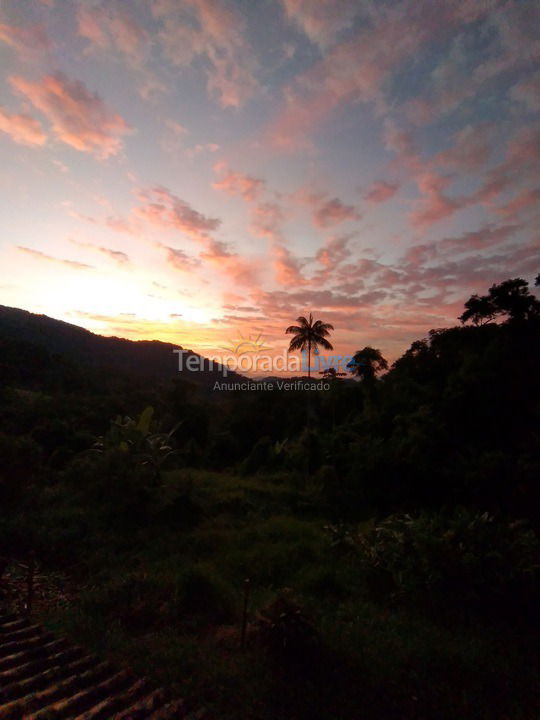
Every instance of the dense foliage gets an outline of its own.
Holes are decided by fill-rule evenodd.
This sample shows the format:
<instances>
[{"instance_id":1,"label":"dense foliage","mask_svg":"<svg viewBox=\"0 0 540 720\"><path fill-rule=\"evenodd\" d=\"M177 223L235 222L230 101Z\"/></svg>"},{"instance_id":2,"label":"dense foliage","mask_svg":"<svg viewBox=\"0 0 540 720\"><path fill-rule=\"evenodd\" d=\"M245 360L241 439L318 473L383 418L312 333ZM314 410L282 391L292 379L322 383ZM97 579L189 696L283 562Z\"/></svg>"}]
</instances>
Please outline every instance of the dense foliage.
<instances>
[{"instance_id":1,"label":"dense foliage","mask_svg":"<svg viewBox=\"0 0 540 720\"><path fill-rule=\"evenodd\" d=\"M415 343L377 380L386 363L378 350L368 347L357 353L353 381L328 372L329 391L219 393L182 378L145 381L123 370L95 367L21 339L0 335L0 508L0 556L35 554L45 572L61 573L76 587L75 600L64 610L48 615L85 641L145 668L151 655L157 673L215 709L218 716L260 719L306 718L530 718L538 675L533 603L539 591L540 465L540 320L537 300L520 279L498 285L467 303L460 327L434 331ZM238 649L245 577L251 580L247 645Z\"/></svg>"}]
</instances>

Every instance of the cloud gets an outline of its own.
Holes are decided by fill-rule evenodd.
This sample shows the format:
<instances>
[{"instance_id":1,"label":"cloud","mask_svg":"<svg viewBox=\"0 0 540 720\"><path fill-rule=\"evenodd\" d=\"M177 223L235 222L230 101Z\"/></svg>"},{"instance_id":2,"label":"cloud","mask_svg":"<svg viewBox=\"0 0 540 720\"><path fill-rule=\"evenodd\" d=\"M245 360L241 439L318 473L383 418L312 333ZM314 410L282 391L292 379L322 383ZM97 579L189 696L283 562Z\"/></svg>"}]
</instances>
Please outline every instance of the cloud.
<instances>
[{"instance_id":1,"label":"cloud","mask_svg":"<svg viewBox=\"0 0 540 720\"><path fill-rule=\"evenodd\" d=\"M338 197L330 197L325 193L311 192L303 187L288 196L291 201L301 206L306 206L310 209L315 226L322 229L332 227L346 221L353 220L359 220L361 217L357 210L352 206L344 204Z\"/></svg>"},{"instance_id":2,"label":"cloud","mask_svg":"<svg viewBox=\"0 0 540 720\"><path fill-rule=\"evenodd\" d=\"M504 160L486 173L482 184L472 197L472 201L488 204L492 203L498 195L511 188L517 188L523 185L537 184L540 179L540 131L535 127L526 126L517 129L513 137L507 142Z\"/></svg>"},{"instance_id":3,"label":"cloud","mask_svg":"<svg viewBox=\"0 0 540 720\"><path fill-rule=\"evenodd\" d=\"M413 226L421 229L425 229L451 215L464 206L468 202L463 198L451 198L445 195L444 191L451 181L449 177L443 176L427 170L417 177L417 182L419 189L423 196L416 209L411 212L410 216L410 220Z\"/></svg>"},{"instance_id":4,"label":"cloud","mask_svg":"<svg viewBox=\"0 0 540 720\"><path fill-rule=\"evenodd\" d=\"M360 216L354 207L343 204L338 198L332 198L322 201L319 207L314 210L313 217L314 222L317 227L322 228L332 227L343 222L351 220L359 220Z\"/></svg>"},{"instance_id":5,"label":"cloud","mask_svg":"<svg viewBox=\"0 0 540 720\"><path fill-rule=\"evenodd\" d=\"M287 17L299 27L311 41L322 47L332 44L340 32L350 26L359 9L359 4L345 0L318 0L314 2L310 0L281 0Z\"/></svg>"},{"instance_id":6,"label":"cloud","mask_svg":"<svg viewBox=\"0 0 540 720\"><path fill-rule=\"evenodd\" d=\"M38 53L45 51L50 48L50 42L46 32L42 25L31 25L24 27L5 24L0 24L0 41L2 41L14 49L22 60L27 60Z\"/></svg>"},{"instance_id":7,"label":"cloud","mask_svg":"<svg viewBox=\"0 0 540 720\"><path fill-rule=\"evenodd\" d=\"M529 110L533 112L540 110L540 71L539 71L523 79L518 82L510 88L509 95L512 100L516 102L521 103Z\"/></svg>"},{"instance_id":8,"label":"cloud","mask_svg":"<svg viewBox=\"0 0 540 720\"><path fill-rule=\"evenodd\" d=\"M162 24L158 36L163 55L171 64L181 67L191 65L196 58L203 56L207 63L207 91L211 96L215 96L223 107L239 108L254 95L258 88L254 73L256 65L253 53L244 39L245 22L242 14L222 0L188 0L181 5L175 0L156 0L152 6L153 16Z\"/></svg>"},{"instance_id":9,"label":"cloud","mask_svg":"<svg viewBox=\"0 0 540 720\"><path fill-rule=\"evenodd\" d=\"M393 197L397 192L399 188L399 185L395 183L390 183L382 181L375 181L365 193L364 198L369 204L379 204L385 202Z\"/></svg>"},{"instance_id":10,"label":"cloud","mask_svg":"<svg viewBox=\"0 0 540 720\"><path fill-rule=\"evenodd\" d=\"M491 148L495 135L495 126L490 123L479 123L474 125L467 125L453 136L453 142L450 148L436 155L434 162L449 167L470 172L480 169L490 161Z\"/></svg>"},{"instance_id":11,"label":"cloud","mask_svg":"<svg viewBox=\"0 0 540 720\"><path fill-rule=\"evenodd\" d=\"M335 272L341 264L350 258L351 252L349 244L354 237L353 233L341 236L333 237L326 240L323 246L317 252L315 258L322 268L316 272L311 282L315 284L322 284L331 280Z\"/></svg>"},{"instance_id":12,"label":"cloud","mask_svg":"<svg viewBox=\"0 0 540 720\"><path fill-rule=\"evenodd\" d=\"M471 38L463 27L453 40L449 52L434 69L429 80L428 97L417 99L405 104L404 110L410 119L420 124L429 123L442 116L452 112L469 99L474 98L485 85L500 76L519 69L526 69L535 59L540 51L540 44L526 3L510 2L506 3L492 2L484 5L477 3L480 14L488 13L483 29L485 39L481 61L469 52ZM532 88L523 88L524 96L528 98ZM477 32L474 26L470 33Z\"/></svg>"},{"instance_id":13,"label":"cloud","mask_svg":"<svg viewBox=\"0 0 540 720\"><path fill-rule=\"evenodd\" d=\"M91 8L83 3L79 4L77 14L78 34L89 41L92 50L115 50L122 54L132 66L140 66L145 60L149 43L149 36L146 30L133 20L128 13L125 7L117 4L112 0L107 0L107 4L95 5Z\"/></svg>"},{"instance_id":14,"label":"cloud","mask_svg":"<svg viewBox=\"0 0 540 720\"><path fill-rule=\"evenodd\" d=\"M521 213L533 208L537 208L540 203L540 188L535 188L533 189L525 189L518 193L509 201L496 209L499 214L506 217L515 217Z\"/></svg>"},{"instance_id":15,"label":"cloud","mask_svg":"<svg viewBox=\"0 0 540 720\"><path fill-rule=\"evenodd\" d=\"M167 256L167 262L176 269L186 272L192 272L200 266L200 261L196 258L188 256L183 250L166 246Z\"/></svg>"},{"instance_id":16,"label":"cloud","mask_svg":"<svg viewBox=\"0 0 540 720\"><path fill-rule=\"evenodd\" d=\"M131 234L135 234L135 229L131 223L126 219L118 217L108 216L105 222L106 226L116 232Z\"/></svg>"},{"instance_id":17,"label":"cloud","mask_svg":"<svg viewBox=\"0 0 540 720\"><path fill-rule=\"evenodd\" d=\"M45 144L46 136L39 121L29 115L23 114L9 114L0 107L0 130L11 136L14 142L24 145L31 146L41 146Z\"/></svg>"},{"instance_id":18,"label":"cloud","mask_svg":"<svg viewBox=\"0 0 540 720\"><path fill-rule=\"evenodd\" d=\"M231 195L238 195L251 202L255 201L261 192L265 187L265 181L261 179L238 172L227 170L224 176L218 181L213 183L213 187L218 190L225 192Z\"/></svg>"},{"instance_id":19,"label":"cloud","mask_svg":"<svg viewBox=\"0 0 540 720\"><path fill-rule=\"evenodd\" d=\"M126 253L108 248L95 246L97 250L107 255L120 264L124 264L129 263L129 257Z\"/></svg>"},{"instance_id":20,"label":"cloud","mask_svg":"<svg viewBox=\"0 0 540 720\"><path fill-rule=\"evenodd\" d=\"M398 70L402 71L406 62L416 57L423 46L436 39L440 44L455 26L473 22L488 12L492 3L473 3L469 0L458 0L450 4L445 0L418 0L413 3L370 3L361 24L357 27L351 37L336 44L316 64L295 78L284 90L284 105L268 129L269 140L274 146L291 150L305 149L310 134L321 126L338 109L347 103L371 103L379 116L388 113L387 92L391 79Z\"/></svg>"},{"instance_id":21,"label":"cloud","mask_svg":"<svg viewBox=\"0 0 540 720\"><path fill-rule=\"evenodd\" d=\"M518 224L498 226L489 224L477 230L466 232L459 236L448 237L429 244L417 244L410 247L406 252L402 261L409 271L413 268L419 268L436 261L455 258L457 256L493 247L509 241L523 227Z\"/></svg>"},{"instance_id":22,"label":"cloud","mask_svg":"<svg viewBox=\"0 0 540 720\"><path fill-rule=\"evenodd\" d=\"M122 117L114 112L103 102L99 96L88 91L83 82L69 79L64 73L59 72L53 75L46 76L39 82L34 83L18 76L9 78L13 89L30 101L33 105L47 117L58 140L82 152L89 152L102 159L118 154L122 148L122 136L130 133L130 128Z\"/></svg>"},{"instance_id":23,"label":"cloud","mask_svg":"<svg viewBox=\"0 0 540 720\"><path fill-rule=\"evenodd\" d=\"M203 144L198 144L191 148L186 149L186 154L189 158L193 158L201 153L214 153L220 150L219 144L215 143L207 143Z\"/></svg>"},{"instance_id":24,"label":"cloud","mask_svg":"<svg viewBox=\"0 0 540 720\"><path fill-rule=\"evenodd\" d=\"M299 261L291 253L284 245L274 240L270 249L272 266L274 270L276 282L282 286L289 286L298 287L306 284L307 280L303 277Z\"/></svg>"},{"instance_id":25,"label":"cloud","mask_svg":"<svg viewBox=\"0 0 540 720\"><path fill-rule=\"evenodd\" d=\"M75 261L67 259L56 258L37 250L22 246L18 246L19 250L36 258L37 259L67 266L71 268L80 270L93 269L93 266Z\"/></svg>"},{"instance_id":26,"label":"cloud","mask_svg":"<svg viewBox=\"0 0 540 720\"><path fill-rule=\"evenodd\" d=\"M186 202L164 187L156 187L139 193L140 205L133 210L136 216L159 227L176 229L197 243L201 248L199 256L202 263L190 257L182 250L166 246L168 263L181 270L192 270L196 267L212 266L221 274L237 283L250 286L257 282L258 267L255 263L233 251L228 243L214 239L213 233L219 229L221 223L220 219L208 217L194 209Z\"/></svg>"},{"instance_id":27,"label":"cloud","mask_svg":"<svg viewBox=\"0 0 540 720\"><path fill-rule=\"evenodd\" d=\"M129 257L126 253L109 248L100 246L90 243L83 242L73 239L72 238L71 242L76 245L80 247L91 249L99 252L106 255L120 264L126 264L130 262Z\"/></svg>"},{"instance_id":28,"label":"cloud","mask_svg":"<svg viewBox=\"0 0 540 720\"><path fill-rule=\"evenodd\" d=\"M166 188L159 186L148 190L144 190L139 193L139 200L143 203L135 209L135 213L139 218L156 225L175 228L193 239L200 241L208 238L209 234L218 229L221 223L219 219L207 217L193 208L186 202Z\"/></svg>"}]
</instances>

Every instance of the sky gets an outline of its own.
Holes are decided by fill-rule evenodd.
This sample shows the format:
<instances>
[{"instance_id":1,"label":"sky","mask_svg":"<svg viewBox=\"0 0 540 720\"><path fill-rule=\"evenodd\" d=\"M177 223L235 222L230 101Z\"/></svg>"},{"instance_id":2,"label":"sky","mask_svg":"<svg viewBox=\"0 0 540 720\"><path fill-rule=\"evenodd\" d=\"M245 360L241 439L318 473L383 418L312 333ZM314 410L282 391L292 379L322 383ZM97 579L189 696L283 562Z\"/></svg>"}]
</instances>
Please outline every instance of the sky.
<instances>
[{"instance_id":1,"label":"sky","mask_svg":"<svg viewBox=\"0 0 540 720\"><path fill-rule=\"evenodd\" d=\"M540 7L532 0L151 0L2 0L0 7L0 192L0 303L68 321L104 335L165 340L210 356L239 339L260 336L277 353L289 344L283 330L306 312L336 327L331 339L336 352L350 353L369 344L391 361L431 329L455 325L467 298L510 276L532 280L540 270L540 108L539 29Z\"/></svg>"}]
</instances>

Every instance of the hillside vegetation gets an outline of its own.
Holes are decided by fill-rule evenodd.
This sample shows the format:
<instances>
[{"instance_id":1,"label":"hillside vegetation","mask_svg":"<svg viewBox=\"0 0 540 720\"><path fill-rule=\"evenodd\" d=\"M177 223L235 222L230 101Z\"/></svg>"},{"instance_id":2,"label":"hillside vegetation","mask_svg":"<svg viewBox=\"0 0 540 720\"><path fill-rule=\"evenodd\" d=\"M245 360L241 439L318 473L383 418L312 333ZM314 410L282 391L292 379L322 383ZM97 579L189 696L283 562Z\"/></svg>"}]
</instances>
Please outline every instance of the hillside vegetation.
<instances>
[{"instance_id":1,"label":"hillside vegetation","mask_svg":"<svg viewBox=\"0 0 540 720\"><path fill-rule=\"evenodd\" d=\"M220 718L255 720L447 719L532 720L538 700L538 624L540 496L540 324L535 297L512 280L516 293L469 300L462 320L475 324L434 331L411 346L382 378L353 382L332 378L329 391L217 393L184 378L139 379L121 369L79 362L66 346L62 354L10 332L0 335L1 388L0 443L0 556L36 557L41 570L61 590L70 587L69 600L45 602L41 610L50 625L169 684ZM247 628L241 633L247 599Z\"/></svg>"}]
</instances>

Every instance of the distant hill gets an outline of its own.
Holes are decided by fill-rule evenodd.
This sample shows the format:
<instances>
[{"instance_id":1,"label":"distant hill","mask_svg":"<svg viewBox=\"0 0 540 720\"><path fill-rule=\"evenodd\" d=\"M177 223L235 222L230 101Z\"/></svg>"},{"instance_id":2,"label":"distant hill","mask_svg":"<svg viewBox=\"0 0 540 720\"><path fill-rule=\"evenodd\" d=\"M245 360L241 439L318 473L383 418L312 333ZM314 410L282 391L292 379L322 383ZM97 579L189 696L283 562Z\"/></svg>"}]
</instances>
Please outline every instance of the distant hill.
<instances>
[{"instance_id":1,"label":"distant hill","mask_svg":"<svg viewBox=\"0 0 540 720\"><path fill-rule=\"evenodd\" d=\"M203 358L202 363L203 370L192 371L185 369L181 372L178 371L178 354L174 353L180 346L159 341L133 341L116 337L107 337L96 334L78 326L42 315L15 308L0 305L0 339L28 343L42 347L50 354L58 354L78 363L89 366L119 370L134 376L166 380L175 377L188 378L190 381L206 385L222 378L221 365ZM184 356L184 365L189 356L202 357L188 349ZM228 380L241 379L240 375L229 371Z\"/></svg>"}]
</instances>

